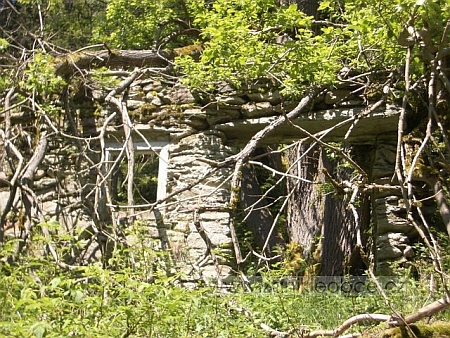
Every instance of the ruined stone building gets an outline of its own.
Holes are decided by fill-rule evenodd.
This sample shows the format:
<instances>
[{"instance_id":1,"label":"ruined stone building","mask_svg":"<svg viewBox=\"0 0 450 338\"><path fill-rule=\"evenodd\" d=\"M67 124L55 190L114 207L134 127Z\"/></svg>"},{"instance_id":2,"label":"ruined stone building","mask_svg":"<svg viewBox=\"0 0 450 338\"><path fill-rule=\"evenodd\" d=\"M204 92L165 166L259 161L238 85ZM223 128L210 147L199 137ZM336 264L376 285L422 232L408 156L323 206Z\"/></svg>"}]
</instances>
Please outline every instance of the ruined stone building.
<instances>
[{"instance_id":1,"label":"ruined stone building","mask_svg":"<svg viewBox=\"0 0 450 338\"><path fill-rule=\"evenodd\" d=\"M71 122L67 116L61 118L61 126L67 134L75 135L71 123L76 125L79 138L55 137L49 147L49 152L36 173L34 183L42 209L48 220L58 221L67 231L79 226L96 239L90 244L109 240L101 234L109 230L122 231L133 221L139 223L157 248L167 249L195 278L226 277L234 273L235 267L230 222L234 222L235 212L230 207L230 179L234 166L214 167L242 150L253 135L279 117L291 111L299 102L284 100L274 84L264 79L248 87L236 89L225 84L208 93L194 91L167 77L143 75L133 81L120 100L128 112L132 128L129 135L123 127L124 122L117 106L104 101L110 90L93 83L80 88L70 103ZM322 92L311 107L290 123L286 123L262 140L258 147L277 149L308 136L305 132L316 134L323 142L338 142L347 146L358 163L369 173L369 184L395 185L392 179L395 163L399 108L394 105L383 105L373 111L368 111L364 96L354 93L350 86ZM345 199L321 192L327 178L321 170L325 168L333 175L333 167L324 150L317 150L294 169L279 168L271 173L279 179L286 170L290 176L289 189L294 189L295 175L309 179L317 185L301 183L300 193L292 194L290 203L297 203L302 214L285 216L286 237L267 241L283 245L290 241L298 243L306 257L312 257L320 246L322 253L323 275L349 273L343 265L333 266L330 256L355 267L355 272L364 268L364 263L354 261L362 258L354 252L356 234ZM404 262L415 256L411 244L415 241L416 233L405 217L401 198L398 192L374 189L358 207L363 226L364 243L372 243L371 254L381 272L391 262ZM126 191L127 141L131 139L135 157L135 179L145 187L134 198L134 206L128 208ZM256 209L245 224L262 245L272 235L267 228L262 228ZM27 113L14 112L13 123L27 123L34 117ZM258 189L243 176L243 191L262 193ZM83 260L95 258L95 249L82 255ZM0 193L0 207L7 200L8 190ZM312 139L296 149L305 149ZM343 244L338 238L350 241ZM80 137L91 137L82 142ZM345 179L351 180L352 172Z\"/></svg>"}]
</instances>

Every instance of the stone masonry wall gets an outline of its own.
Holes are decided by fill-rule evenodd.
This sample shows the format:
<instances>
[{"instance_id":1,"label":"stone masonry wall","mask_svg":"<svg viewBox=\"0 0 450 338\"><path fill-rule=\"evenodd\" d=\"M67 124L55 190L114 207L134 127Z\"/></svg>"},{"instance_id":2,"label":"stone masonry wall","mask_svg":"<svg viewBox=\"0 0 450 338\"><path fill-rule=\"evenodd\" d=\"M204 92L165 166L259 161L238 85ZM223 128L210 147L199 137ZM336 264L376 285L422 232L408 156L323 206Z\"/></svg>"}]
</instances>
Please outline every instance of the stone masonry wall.
<instances>
[{"instance_id":1,"label":"stone masonry wall","mask_svg":"<svg viewBox=\"0 0 450 338\"><path fill-rule=\"evenodd\" d=\"M170 146L169 152L170 156L167 174L167 194L177 191L193 184L193 189L183 191L174 198L172 204L170 199L165 208L165 219L171 224L172 244L176 246L177 250L183 251L187 266L193 266L199 269L195 272L200 276L207 278L219 275L226 278L230 271L230 259L233 255L229 230L230 214L226 207L230 194L230 182L226 179L231 173L231 169L227 168L221 169L200 181L213 168L202 159L219 162L236 153L237 149L223 144L224 136L217 132L194 134L181 139L178 143ZM194 223L194 216L205 232L211 242L212 247L208 247L204 240L200 235ZM207 251L214 250L217 262L213 262Z\"/></svg>"},{"instance_id":2,"label":"stone masonry wall","mask_svg":"<svg viewBox=\"0 0 450 338\"><path fill-rule=\"evenodd\" d=\"M395 194L391 191L375 191L372 197L372 217L375 228L375 240L376 248L374 253L376 262L377 271L382 274L389 275L393 273L392 268L392 263L403 264L415 256L412 244L417 238L417 234L414 228L406 218L406 209L403 203L400 193ZM375 155L375 163L372 173L372 179L375 184L388 184L392 181L395 168L396 152L396 143L392 140L380 140Z\"/></svg>"},{"instance_id":3,"label":"stone masonry wall","mask_svg":"<svg viewBox=\"0 0 450 338\"><path fill-rule=\"evenodd\" d=\"M193 92L178 83L174 85L163 77L159 78L144 77L134 82L123 97L135 131L132 135L136 150L149 144L164 149L166 164L160 167L159 179L165 187L159 187L158 198L163 198L180 189L194 186L168 199L153 212L158 214L145 220L150 227L149 236L161 242L163 247L168 248L195 278L207 278L219 275L224 278L231 273L233 252L229 231L230 213L226 206L230 195L230 168L223 168L203 180L198 181L209 171L214 169L211 163L221 161L237 153L256 131L260 130L278 116L293 109L297 103L293 101L285 101L273 83L263 80L250 87L237 90L225 84L218 87L214 93ZM348 124L329 133L326 139L339 141L348 133L347 142L365 142L379 138L374 171L374 182L379 183L386 182L393 172L392 163L392 148L395 144L398 109L392 106L383 107L356 122L355 117L364 109L363 98L352 93L353 87L336 89L323 94L309 111L293 121L312 133L331 127L342 121L349 120ZM92 196L93 180L89 178L90 172L82 157L76 155L80 148L74 145L75 141L63 140L58 146L53 147L36 175L35 184L44 212L68 229L78 226L88 228L92 226ZM92 91L86 90L86 95L73 102L71 108L83 135L97 135L101 130L106 129L106 146L102 148L98 141L92 142L89 147L84 148L97 162L101 153L123 145L124 139L120 113L108 126L104 123L118 109L103 102L108 92L97 85ZM401 203L398 196L380 194L374 197L373 216L378 227L377 240L377 255L380 263L394 259L407 259L413 255L408 237L411 233L410 228L400 216ZM294 128L288 126L282 128L274 135L267 139L268 143L286 143L304 136ZM199 232L199 226L203 229L211 243L211 248ZM216 262L207 252L214 248ZM64 149L72 149L69 157ZM353 120L353 130L348 132ZM62 143L67 147L61 150Z\"/></svg>"}]
</instances>

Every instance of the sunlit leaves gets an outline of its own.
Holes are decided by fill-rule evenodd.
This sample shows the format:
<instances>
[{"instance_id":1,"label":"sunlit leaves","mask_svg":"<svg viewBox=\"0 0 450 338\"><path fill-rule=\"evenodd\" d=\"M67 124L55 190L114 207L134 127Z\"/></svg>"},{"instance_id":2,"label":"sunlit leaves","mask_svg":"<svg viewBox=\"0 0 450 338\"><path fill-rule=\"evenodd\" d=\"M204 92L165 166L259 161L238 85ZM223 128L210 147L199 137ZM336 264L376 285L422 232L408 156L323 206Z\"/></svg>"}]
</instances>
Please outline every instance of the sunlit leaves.
<instances>
[{"instance_id":1,"label":"sunlit leaves","mask_svg":"<svg viewBox=\"0 0 450 338\"><path fill-rule=\"evenodd\" d=\"M8 41L2 38L0 38L0 52L4 52L8 47L9 45Z\"/></svg>"},{"instance_id":2,"label":"sunlit leaves","mask_svg":"<svg viewBox=\"0 0 450 338\"><path fill-rule=\"evenodd\" d=\"M23 75L23 79L18 83L28 91L35 91L40 94L50 94L59 91L62 85L64 85L64 80L60 77L55 75L54 65L52 63L52 58L48 55L41 53L36 53L32 59L28 63Z\"/></svg>"},{"instance_id":3,"label":"sunlit leaves","mask_svg":"<svg viewBox=\"0 0 450 338\"><path fill-rule=\"evenodd\" d=\"M105 42L113 48L128 49L149 49L156 45L163 38L175 32L181 32L189 26L192 15L203 8L201 2L193 0L163 0L159 1L149 0L110 0L107 5L106 12L106 20L98 23L94 33L95 40L101 42Z\"/></svg>"},{"instance_id":4,"label":"sunlit leaves","mask_svg":"<svg viewBox=\"0 0 450 338\"><path fill-rule=\"evenodd\" d=\"M440 1L378 1L349 0L345 2L345 11L337 10L331 2L323 1L319 8L330 17L339 21L340 25L321 26L318 34L311 25L311 21L293 5L284 7L274 7L272 3L264 1L214 1L211 9L197 15L195 21L202 29L202 35L206 41L204 53L198 62L185 57L177 60L182 69L189 75L186 81L191 85L200 86L220 80L225 80L238 86L249 79L261 77L268 77L279 83L285 95L298 95L307 83L331 84L335 79L335 74L340 67L346 66L358 72L381 70L396 70L405 63L405 50L398 42L399 34L409 22L413 22L417 30L422 30L425 26L435 45L441 38L449 7ZM422 72L420 51L416 50L417 55L412 65L413 74ZM283 44L277 43L276 38L283 34L290 36Z\"/></svg>"},{"instance_id":5,"label":"sunlit leaves","mask_svg":"<svg viewBox=\"0 0 450 338\"><path fill-rule=\"evenodd\" d=\"M149 282L139 269L129 267L122 269L104 269L99 264L85 266L74 272L56 270L53 263L41 257L40 270L23 261L21 267L14 266L8 275L0 274L0 292L2 303L0 310L0 336L7 337L169 337L267 337L267 332L261 329L261 322L285 332L299 323L309 329L332 329L341 324L343 319L359 313L374 312L389 313L390 309L377 292L363 292L350 295L339 290L339 283L331 282L328 289L308 288L307 284L303 285L304 289L300 294L297 288L302 279L281 279L279 273L264 273L252 280L251 289L243 291L236 285L230 291L198 285L194 289L168 284L162 280ZM401 282L391 290L386 290L394 307L403 313L410 313L422 305L429 295L425 286L416 281L399 278L395 280ZM115 251L116 260L126 263L130 257ZM448 314L442 313L437 319L448 321ZM311 286L313 279L307 278ZM147 247L139 250L152 250Z\"/></svg>"},{"instance_id":6,"label":"sunlit leaves","mask_svg":"<svg viewBox=\"0 0 450 338\"><path fill-rule=\"evenodd\" d=\"M186 81L193 86L204 86L221 80L225 80L237 86L260 77L271 78L274 82L278 82L285 95L299 95L308 83L327 83L334 77L334 73L340 65L333 58L333 48L328 45L323 36L318 36L313 33L311 25L311 18L299 11L295 5L280 7L275 7L272 1L229 1L219 0L214 2L211 9L196 16L195 23L202 28L202 37L206 40L204 51L198 63L189 57L182 57L177 60L178 65L189 75ZM283 43L278 38L284 35L286 36Z\"/></svg>"},{"instance_id":7,"label":"sunlit leaves","mask_svg":"<svg viewBox=\"0 0 450 338\"><path fill-rule=\"evenodd\" d=\"M351 48L350 66L361 71L381 69L391 70L403 65L405 56L404 49L398 42L398 37L407 26L413 25L417 31L426 27L431 31L441 32L436 35L442 34L444 22L442 18L444 14L444 7L442 1L424 2L419 6L413 1L366 1L352 0L346 2L346 11L343 17L348 23L347 30L354 34L347 34L346 42ZM421 68L414 65L416 69Z\"/></svg>"}]
</instances>

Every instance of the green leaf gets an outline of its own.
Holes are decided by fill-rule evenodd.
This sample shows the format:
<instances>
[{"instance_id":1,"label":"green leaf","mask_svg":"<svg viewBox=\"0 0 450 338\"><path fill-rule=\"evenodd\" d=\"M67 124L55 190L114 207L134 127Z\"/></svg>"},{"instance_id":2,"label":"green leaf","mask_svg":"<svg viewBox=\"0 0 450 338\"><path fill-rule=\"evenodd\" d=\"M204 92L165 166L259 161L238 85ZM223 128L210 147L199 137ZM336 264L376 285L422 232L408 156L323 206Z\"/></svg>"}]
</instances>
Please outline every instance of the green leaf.
<instances>
[{"instance_id":1,"label":"green leaf","mask_svg":"<svg viewBox=\"0 0 450 338\"><path fill-rule=\"evenodd\" d=\"M318 9L319 11L323 11L327 9L331 8L331 2L329 1L322 1L319 5Z\"/></svg>"},{"instance_id":2,"label":"green leaf","mask_svg":"<svg viewBox=\"0 0 450 338\"><path fill-rule=\"evenodd\" d=\"M40 338L44 337L46 332L49 327L49 325L45 322L40 322L36 323L31 326L31 330L33 333L37 338Z\"/></svg>"},{"instance_id":3,"label":"green leaf","mask_svg":"<svg viewBox=\"0 0 450 338\"><path fill-rule=\"evenodd\" d=\"M2 38L0 38L0 52L4 52L9 46L9 42L6 40Z\"/></svg>"},{"instance_id":4,"label":"green leaf","mask_svg":"<svg viewBox=\"0 0 450 338\"><path fill-rule=\"evenodd\" d=\"M52 279L49 284L51 290L53 290L57 288L61 282L61 278L60 277L56 277Z\"/></svg>"},{"instance_id":5,"label":"green leaf","mask_svg":"<svg viewBox=\"0 0 450 338\"><path fill-rule=\"evenodd\" d=\"M78 304L82 302L82 301L85 297L84 293L82 291L78 290L74 290L73 292L72 290L72 297L74 301L74 302Z\"/></svg>"}]
</instances>

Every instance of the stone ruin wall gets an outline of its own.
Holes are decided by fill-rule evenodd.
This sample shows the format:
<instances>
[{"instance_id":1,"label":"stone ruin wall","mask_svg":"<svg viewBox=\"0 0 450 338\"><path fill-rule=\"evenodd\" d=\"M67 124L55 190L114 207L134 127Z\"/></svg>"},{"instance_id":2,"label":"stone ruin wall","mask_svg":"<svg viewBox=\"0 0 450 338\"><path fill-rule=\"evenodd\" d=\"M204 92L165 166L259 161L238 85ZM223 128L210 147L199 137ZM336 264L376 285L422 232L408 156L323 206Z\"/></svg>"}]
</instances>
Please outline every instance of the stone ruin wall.
<instances>
[{"instance_id":1,"label":"stone ruin wall","mask_svg":"<svg viewBox=\"0 0 450 338\"><path fill-rule=\"evenodd\" d=\"M212 94L196 93L179 84L174 85L161 78L155 79L149 78L135 81L123 98L134 126L150 142L162 143L167 162L158 179L165 183L158 197L164 197L177 190L193 184L211 168L211 161L218 162L238 152L240 147L251 137L254 131L262 128L275 116L289 111L296 106L296 102L283 102L281 95L267 80L251 87L237 90L225 85ZM158 208L164 217L159 223L152 217L144 221L148 222L150 236L164 248L169 248L175 257L184 264L195 278L208 278L218 274L224 278L231 273L230 258L233 253L229 230L230 214L226 207L230 194L230 183L226 179L232 172L232 168L224 168L195 186L167 200L165 206ZM52 151L45 159L36 174L34 184L44 212L48 217L58 221L67 229L77 226L89 228L92 210L91 195L93 184L87 164L80 164L79 149L73 142L62 139L50 145ZM388 262L408 260L415 255L410 244L416 235L406 219L400 196L379 193L373 197L372 217L376 230L376 258L380 268L386 267ZM386 108L375 122L371 121L364 125L360 121L362 132L355 131L354 143L376 143L375 159L372 176L375 183L388 183L392 176L395 162L396 134L384 127L396 128L397 113ZM314 106L313 111L300 117L299 121L313 132L352 116L364 108L362 97L351 94L352 88L340 88L323 95ZM71 109L82 135L97 135L105 125L105 119L116 110L104 102L107 90L94 89L72 103ZM120 116L107 127L106 147L120 146L123 141ZM204 240L195 224L202 226L215 248L217 262L212 261ZM267 142L294 140L303 136L292 130L285 130ZM98 161L100 148L98 142L83 149ZM146 144L137 134L133 134L135 145ZM339 142L346 130L330 135ZM8 191L1 191L0 196L0 206L7 198ZM24 117L17 113L14 123L21 123Z\"/></svg>"}]
</instances>

